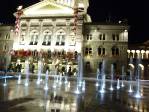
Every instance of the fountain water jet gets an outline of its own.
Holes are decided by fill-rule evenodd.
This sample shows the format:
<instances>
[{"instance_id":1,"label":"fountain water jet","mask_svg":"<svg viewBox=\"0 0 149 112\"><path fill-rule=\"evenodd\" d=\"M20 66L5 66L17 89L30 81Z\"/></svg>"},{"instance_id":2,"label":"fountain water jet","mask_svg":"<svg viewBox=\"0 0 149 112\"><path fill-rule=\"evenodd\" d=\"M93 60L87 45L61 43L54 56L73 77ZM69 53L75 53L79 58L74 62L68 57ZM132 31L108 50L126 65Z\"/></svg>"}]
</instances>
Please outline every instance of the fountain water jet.
<instances>
[{"instance_id":1,"label":"fountain water jet","mask_svg":"<svg viewBox=\"0 0 149 112\"><path fill-rule=\"evenodd\" d=\"M26 76L25 83L24 85L27 86L29 85L29 63L28 58L25 62L25 72Z\"/></svg>"},{"instance_id":2,"label":"fountain water jet","mask_svg":"<svg viewBox=\"0 0 149 112\"><path fill-rule=\"evenodd\" d=\"M117 81L117 89L120 89L120 83L118 78Z\"/></svg>"},{"instance_id":3,"label":"fountain water jet","mask_svg":"<svg viewBox=\"0 0 149 112\"><path fill-rule=\"evenodd\" d=\"M21 73L19 73L18 78L17 84L21 84Z\"/></svg>"},{"instance_id":4,"label":"fountain water jet","mask_svg":"<svg viewBox=\"0 0 149 112\"><path fill-rule=\"evenodd\" d=\"M109 90L110 89L111 91L115 90L113 88L113 80L114 68L113 63L111 66L111 79L110 84L111 82Z\"/></svg>"},{"instance_id":5,"label":"fountain water jet","mask_svg":"<svg viewBox=\"0 0 149 112\"><path fill-rule=\"evenodd\" d=\"M105 93L105 61L103 61L102 66L101 73L102 77L101 82L100 93Z\"/></svg>"},{"instance_id":6,"label":"fountain water jet","mask_svg":"<svg viewBox=\"0 0 149 112\"><path fill-rule=\"evenodd\" d=\"M137 98L141 98L140 87L140 79L141 69L138 64L137 74L138 76L136 82L137 80L137 90L135 96Z\"/></svg>"},{"instance_id":7,"label":"fountain water jet","mask_svg":"<svg viewBox=\"0 0 149 112\"><path fill-rule=\"evenodd\" d=\"M82 83L82 91L85 91L86 87L85 79Z\"/></svg>"},{"instance_id":8,"label":"fountain water jet","mask_svg":"<svg viewBox=\"0 0 149 112\"><path fill-rule=\"evenodd\" d=\"M41 79L42 67L43 67L42 62L40 59L38 62L38 78L36 82L37 85L39 85L41 81Z\"/></svg>"},{"instance_id":9,"label":"fountain water jet","mask_svg":"<svg viewBox=\"0 0 149 112\"><path fill-rule=\"evenodd\" d=\"M132 83L131 85L132 81L132 71L130 69L130 79L129 84L129 88L128 92L131 93L133 92L132 87Z\"/></svg>"},{"instance_id":10,"label":"fountain water jet","mask_svg":"<svg viewBox=\"0 0 149 112\"><path fill-rule=\"evenodd\" d=\"M48 85L49 75L48 77L49 73L47 69L45 76L45 81L44 90L48 90L49 88L48 89Z\"/></svg>"},{"instance_id":11,"label":"fountain water jet","mask_svg":"<svg viewBox=\"0 0 149 112\"><path fill-rule=\"evenodd\" d=\"M4 82L3 86L7 86L7 77L5 73Z\"/></svg>"},{"instance_id":12,"label":"fountain water jet","mask_svg":"<svg viewBox=\"0 0 149 112\"><path fill-rule=\"evenodd\" d=\"M97 71L96 82L95 86L98 87L99 85L99 75L100 73L98 68Z\"/></svg>"},{"instance_id":13,"label":"fountain water jet","mask_svg":"<svg viewBox=\"0 0 149 112\"><path fill-rule=\"evenodd\" d=\"M82 81L83 69L83 64L82 60L83 62L81 54L78 54L78 69L77 82L77 88L75 92L76 94L80 94L81 93L80 90L79 90L82 85Z\"/></svg>"},{"instance_id":14,"label":"fountain water jet","mask_svg":"<svg viewBox=\"0 0 149 112\"><path fill-rule=\"evenodd\" d=\"M68 82L68 78L69 77L65 76L65 82L63 83L67 84Z\"/></svg>"},{"instance_id":15,"label":"fountain water jet","mask_svg":"<svg viewBox=\"0 0 149 112\"><path fill-rule=\"evenodd\" d=\"M123 82L124 78L123 80L124 76L124 66L122 66L122 76L121 87L124 87L124 80Z\"/></svg>"}]
</instances>

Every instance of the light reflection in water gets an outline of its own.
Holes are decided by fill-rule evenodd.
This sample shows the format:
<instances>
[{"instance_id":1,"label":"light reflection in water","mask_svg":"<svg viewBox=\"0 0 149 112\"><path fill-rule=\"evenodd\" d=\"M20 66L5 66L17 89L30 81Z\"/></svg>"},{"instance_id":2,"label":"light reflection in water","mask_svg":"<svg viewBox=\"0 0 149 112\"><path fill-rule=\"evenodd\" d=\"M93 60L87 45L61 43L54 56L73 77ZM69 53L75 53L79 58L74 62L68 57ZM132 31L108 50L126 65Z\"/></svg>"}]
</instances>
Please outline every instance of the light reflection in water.
<instances>
[{"instance_id":1,"label":"light reflection in water","mask_svg":"<svg viewBox=\"0 0 149 112\"><path fill-rule=\"evenodd\" d=\"M114 105L117 103L124 106L124 108L130 108L130 110L136 112L134 111L143 112L147 112L149 111L147 102L144 101L144 99L135 99L132 94L128 94L127 89L129 86L129 84L125 86L127 86L127 88L122 88L126 90L124 91L121 90L123 89L111 91L107 88L106 93L102 94L100 94L100 93L95 90L95 83L91 84L87 84L86 86L86 90L85 92L78 95L71 92L75 89L75 84L72 84L71 82L71 88L70 88L66 91L65 89L66 85L62 85L61 87L54 89L53 88L51 87L52 89L47 90L49 91L44 91L43 88L44 84L40 86L36 87L38 86L33 82L30 83L30 86L26 87L22 84L23 85L18 85L16 84L17 80L16 82L9 82L9 85L6 87L1 91L0 92L3 92L3 99L4 101L8 100L12 100L17 98L28 97L32 97L39 100L39 102L35 103L40 107L38 108L43 108L44 106L44 112L48 112L52 110L50 109L59 109L65 112L75 112L79 110L84 109L86 105L86 102L92 97L95 99L89 101L94 104L99 103L96 105L103 104L107 104L110 102L108 101L113 102L110 108L113 108L112 105ZM143 88L141 88L141 95L142 93L145 97L145 92ZM53 81L51 81L50 80L49 85L52 86ZM52 100L52 95L50 94L53 94L53 98L56 98ZM95 96L95 93L97 92L97 96ZM116 88L116 82L114 87ZM110 84L109 82L109 86L110 88Z\"/></svg>"}]
</instances>

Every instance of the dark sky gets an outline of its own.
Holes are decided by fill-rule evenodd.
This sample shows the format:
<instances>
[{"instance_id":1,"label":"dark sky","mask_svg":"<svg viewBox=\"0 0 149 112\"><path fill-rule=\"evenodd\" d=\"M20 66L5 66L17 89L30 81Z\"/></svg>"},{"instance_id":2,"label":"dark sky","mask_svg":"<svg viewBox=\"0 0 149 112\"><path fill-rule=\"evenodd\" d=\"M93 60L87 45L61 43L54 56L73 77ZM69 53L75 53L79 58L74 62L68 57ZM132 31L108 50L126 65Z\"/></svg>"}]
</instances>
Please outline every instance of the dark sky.
<instances>
[{"instance_id":1,"label":"dark sky","mask_svg":"<svg viewBox=\"0 0 149 112\"><path fill-rule=\"evenodd\" d=\"M91 15L93 23L94 22L105 22L109 17L111 21L118 22L119 20L126 19L128 20L128 24L130 25L129 36L129 42L132 43L137 42L141 42L145 41L149 39L149 35L148 30L149 28L147 28L149 25L149 8L146 0L146 2L143 0L90 0L90 6L88 10L88 13ZM26 7L39 1L40 0L1 0L0 13L0 22L3 23L14 23L15 19L13 16L13 12L15 12L18 5L22 5L25 7Z\"/></svg>"}]
</instances>

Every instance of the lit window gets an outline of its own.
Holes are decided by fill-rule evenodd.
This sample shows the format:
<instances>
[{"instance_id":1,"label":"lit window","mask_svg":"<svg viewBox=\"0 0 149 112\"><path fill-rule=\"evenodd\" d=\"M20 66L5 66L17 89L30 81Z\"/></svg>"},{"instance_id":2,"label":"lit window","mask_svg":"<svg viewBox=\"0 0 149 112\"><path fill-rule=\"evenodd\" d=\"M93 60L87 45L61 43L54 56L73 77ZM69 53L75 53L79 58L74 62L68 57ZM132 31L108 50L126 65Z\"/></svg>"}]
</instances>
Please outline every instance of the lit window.
<instances>
[{"instance_id":1,"label":"lit window","mask_svg":"<svg viewBox=\"0 0 149 112\"><path fill-rule=\"evenodd\" d=\"M31 39L29 45L37 45L38 43L38 33L36 31L32 31L34 32L31 32L30 37Z\"/></svg>"},{"instance_id":2,"label":"lit window","mask_svg":"<svg viewBox=\"0 0 149 112\"><path fill-rule=\"evenodd\" d=\"M60 35L57 35L56 45L59 45L60 43Z\"/></svg>"},{"instance_id":3,"label":"lit window","mask_svg":"<svg viewBox=\"0 0 149 112\"><path fill-rule=\"evenodd\" d=\"M51 45L51 33L48 32L50 31L46 31L45 33L44 31L44 36L43 40L42 45Z\"/></svg>"},{"instance_id":4,"label":"lit window","mask_svg":"<svg viewBox=\"0 0 149 112\"><path fill-rule=\"evenodd\" d=\"M57 36L56 45L59 46L64 46L65 44L65 32L61 30L57 32Z\"/></svg>"}]
</instances>

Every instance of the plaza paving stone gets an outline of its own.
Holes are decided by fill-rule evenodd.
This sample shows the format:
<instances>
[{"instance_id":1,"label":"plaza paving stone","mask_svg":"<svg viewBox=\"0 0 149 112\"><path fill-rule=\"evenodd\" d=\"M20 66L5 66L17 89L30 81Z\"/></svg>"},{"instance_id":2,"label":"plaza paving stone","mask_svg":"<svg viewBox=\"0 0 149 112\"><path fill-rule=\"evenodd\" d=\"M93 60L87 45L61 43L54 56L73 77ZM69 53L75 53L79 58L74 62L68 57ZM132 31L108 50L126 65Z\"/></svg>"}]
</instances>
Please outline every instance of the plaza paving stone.
<instances>
[{"instance_id":1,"label":"plaza paving stone","mask_svg":"<svg viewBox=\"0 0 149 112\"><path fill-rule=\"evenodd\" d=\"M61 83L63 84L61 85L57 85L57 88L55 89L52 87L53 83L53 79L49 79L49 90L47 91L44 90L44 79L40 85L36 85L36 79L34 79L30 80L29 85L28 87L24 86L24 79L23 79L21 84L17 85L17 79L10 79L6 81L8 85L5 88L3 85L4 80L0 80L0 112L149 112L149 82L147 81L142 81L141 86L141 91L142 97L139 99L135 98L134 96L136 89L136 83L134 82L132 83L134 92L132 93L128 93L128 86L129 84L126 80L125 84L125 87L118 90L116 90L116 82L113 83L114 87L114 91L110 91L109 89L110 85L110 81L106 81L105 93L100 93L99 91L100 87L95 87L95 80L86 80L86 88L84 92L82 90L81 94L77 94L75 93L76 87L76 80L71 79L70 83L71 85L69 89L68 84Z\"/></svg>"}]
</instances>

